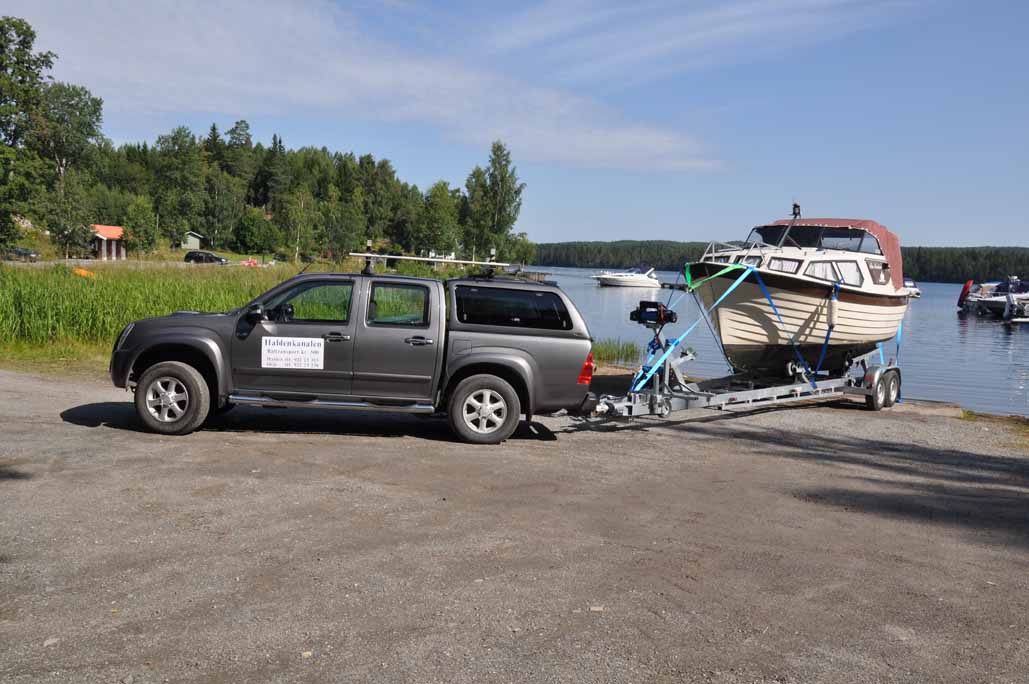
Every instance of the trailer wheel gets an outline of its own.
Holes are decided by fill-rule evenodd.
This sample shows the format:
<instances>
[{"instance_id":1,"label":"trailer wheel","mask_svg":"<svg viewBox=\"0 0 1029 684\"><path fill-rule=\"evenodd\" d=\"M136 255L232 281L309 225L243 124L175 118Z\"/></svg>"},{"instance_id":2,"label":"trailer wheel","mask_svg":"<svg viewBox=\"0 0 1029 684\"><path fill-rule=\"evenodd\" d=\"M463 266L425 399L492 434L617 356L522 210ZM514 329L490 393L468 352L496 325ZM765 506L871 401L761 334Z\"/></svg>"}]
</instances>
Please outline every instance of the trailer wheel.
<instances>
[{"instance_id":1,"label":"trailer wheel","mask_svg":"<svg viewBox=\"0 0 1029 684\"><path fill-rule=\"evenodd\" d=\"M898 372L890 370L885 374L886 394L884 407L891 407L896 403L900 395L901 378Z\"/></svg>"},{"instance_id":2,"label":"trailer wheel","mask_svg":"<svg viewBox=\"0 0 1029 684\"><path fill-rule=\"evenodd\" d=\"M871 394L866 396L866 405L869 410L875 411L879 411L886 405L887 391L885 379L881 374L873 386Z\"/></svg>"}]
</instances>

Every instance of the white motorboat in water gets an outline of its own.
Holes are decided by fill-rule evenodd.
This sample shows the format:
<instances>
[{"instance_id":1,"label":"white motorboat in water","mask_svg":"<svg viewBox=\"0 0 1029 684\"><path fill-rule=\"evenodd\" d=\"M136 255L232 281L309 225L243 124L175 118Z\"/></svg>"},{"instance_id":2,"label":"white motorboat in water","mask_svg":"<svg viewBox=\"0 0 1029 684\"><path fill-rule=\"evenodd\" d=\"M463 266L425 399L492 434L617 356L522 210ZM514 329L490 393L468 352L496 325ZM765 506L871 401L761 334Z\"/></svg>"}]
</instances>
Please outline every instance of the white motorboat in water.
<instances>
[{"instance_id":1,"label":"white motorboat in water","mask_svg":"<svg viewBox=\"0 0 1029 684\"><path fill-rule=\"evenodd\" d=\"M922 292L913 279L906 276L903 281L904 286L907 290L910 297L915 298L919 298L922 296Z\"/></svg>"},{"instance_id":2,"label":"white motorboat in water","mask_svg":"<svg viewBox=\"0 0 1029 684\"><path fill-rule=\"evenodd\" d=\"M899 239L876 221L845 219L792 219L755 227L744 243L710 243L700 261L688 265L692 282L710 278L695 290L705 308L709 308L740 278L740 268L726 269L730 265L751 266L758 272L783 322L776 316L769 299L753 275L746 278L713 310L711 318L729 363L738 371L791 376L797 371L795 347L813 369L821 359L821 369L835 372L846 368L852 359L873 350L877 344L894 338L908 306L909 294L904 285Z\"/></svg>"},{"instance_id":3,"label":"white motorboat in water","mask_svg":"<svg viewBox=\"0 0 1029 684\"><path fill-rule=\"evenodd\" d=\"M621 287L634 287L661 288L660 282L655 274L655 269L645 265L641 265L622 272L606 272L590 276L602 286Z\"/></svg>"}]
</instances>

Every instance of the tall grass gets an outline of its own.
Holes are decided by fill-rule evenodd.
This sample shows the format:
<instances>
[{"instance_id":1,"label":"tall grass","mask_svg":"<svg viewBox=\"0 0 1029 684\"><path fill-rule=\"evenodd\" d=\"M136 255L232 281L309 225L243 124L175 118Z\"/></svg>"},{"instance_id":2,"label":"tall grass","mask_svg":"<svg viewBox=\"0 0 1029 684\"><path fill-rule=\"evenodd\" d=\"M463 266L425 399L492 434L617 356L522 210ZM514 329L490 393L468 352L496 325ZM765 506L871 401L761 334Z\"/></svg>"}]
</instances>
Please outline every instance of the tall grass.
<instances>
[{"instance_id":1,"label":"tall grass","mask_svg":"<svg viewBox=\"0 0 1029 684\"><path fill-rule=\"evenodd\" d=\"M595 361L600 363L623 364L632 365L638 363L641 355L641 347L636 343L622 341L618 339L603 339L593 342L593 356Z\"/></svg>"},{"instance_id":2,"label":"tall grass","mask_svg":"<svg viewBox=\"0 0 1029 684\"><path fill-rule=\"evenodd\" d=\"M39 267L0 267L0 344L10 343L49 344L59 342L109 343L128 322L182 310L225 311L239 307L298 272L297 266L285 265L262 268L204 266L194 267L122 264L89 266L90 276L76 274L75 269L62 265ZM415 271L420 275L452 276L455 272L437 273L418 264L403 269ZM318 264L308 270L339 269Z\"/></svg>"},{"instance_id":3,"label":"tall grass","mask_svg":"<svg viewBox=\"0 0 1029 684\"><path fill-rule=\"evenodd\" d=\"M157 267L141 268L105 267L90 269L92 277L77 274L71 267L58 266L39 268L0 267L0 341L18 341L42 344L59 341L109 342L129 321L166 314L178 310L223 311L240 306L295 272L295 267L256 269L233 267Z\"/></svg>"}]
</instances>

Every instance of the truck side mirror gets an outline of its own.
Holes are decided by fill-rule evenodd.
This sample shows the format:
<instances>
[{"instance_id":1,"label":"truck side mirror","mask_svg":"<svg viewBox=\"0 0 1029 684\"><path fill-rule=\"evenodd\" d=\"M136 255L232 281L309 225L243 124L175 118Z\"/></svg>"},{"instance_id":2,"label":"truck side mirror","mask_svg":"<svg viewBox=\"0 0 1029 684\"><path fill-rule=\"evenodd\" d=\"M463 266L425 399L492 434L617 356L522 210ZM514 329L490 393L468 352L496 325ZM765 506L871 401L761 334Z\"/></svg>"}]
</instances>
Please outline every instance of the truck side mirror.
<instances>
[{"instance_id":1,"label":"truck side mirror","mask_svg":"<svg viewBox=\"0 0 1029 684\"><path fill-rule=\"evenodd\" d=\"M253 304L247 308L245 315L246 319L251 322L254 323L261 321L265 319L265 312L264 307L258 303L257 304Z\"/></svg>"}]
</instances>

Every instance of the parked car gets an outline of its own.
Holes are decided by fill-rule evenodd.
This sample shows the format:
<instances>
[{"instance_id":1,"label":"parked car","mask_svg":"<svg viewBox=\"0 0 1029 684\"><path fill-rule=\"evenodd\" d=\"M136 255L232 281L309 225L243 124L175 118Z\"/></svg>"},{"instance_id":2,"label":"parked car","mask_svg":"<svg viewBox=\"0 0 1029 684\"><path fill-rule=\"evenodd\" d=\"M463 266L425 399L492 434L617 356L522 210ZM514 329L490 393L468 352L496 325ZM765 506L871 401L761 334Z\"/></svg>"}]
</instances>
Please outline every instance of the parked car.
<instances>
[{"instance_id":1,"label":"parked car","mask_svg":"<svg viewBox=\"0 0 1029 684\"><path fill-rule=\"evenodd\" d=\"M111 356L110 371L114 386L134 389L137 416L148 429L165 434L187 434L202 425L209 414L224 411L235 404L423 414L446 413L454 433L466 442L496 444L512 435L522 416L581 408L586 402L593 369L592 342L586 323L570 299L557 285L490 278L464 278L447 281L389 275L317 274L292 277L241 308L225 313L205 314L186 312L131 323L120 333Z\"/></svg>"},{"instance_id":2,"label":"parked car","mask_svg":"<svg viewBox=\"0 0 1029 684\"><path fill-rule=\"evenodd\" d=\"M230 263L228 259L217 255L208 251L203 251L195 250L187 253L184 258L184 261L190 263L203 263L220 264L224 265Z\"/></svg>"},{"instance_id":3,"label":"parked car","mask_svg":"<svg viewBox=\"0 0 1029 684\"><path fill-rule=\"evenodd\" d=\"M13 260L32 261L37 261L40 257L39 253L29 248L21 247L13 247L5 254L5 258Z\"/></svg>"}]
</instances>

